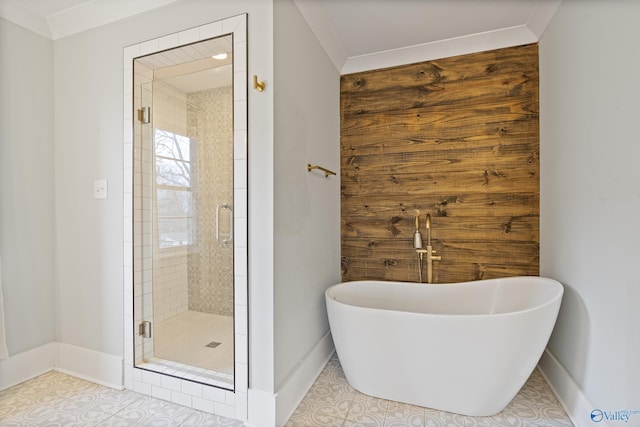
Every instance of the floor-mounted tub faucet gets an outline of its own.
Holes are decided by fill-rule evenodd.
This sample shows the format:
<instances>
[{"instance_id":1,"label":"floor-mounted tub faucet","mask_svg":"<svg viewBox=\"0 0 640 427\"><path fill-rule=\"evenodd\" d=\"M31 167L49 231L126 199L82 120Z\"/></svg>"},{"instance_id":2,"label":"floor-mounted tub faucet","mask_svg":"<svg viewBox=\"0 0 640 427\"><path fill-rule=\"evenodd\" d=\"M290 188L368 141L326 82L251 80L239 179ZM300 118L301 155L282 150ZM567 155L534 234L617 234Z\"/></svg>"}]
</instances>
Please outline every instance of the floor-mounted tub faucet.
<instances>
[{"instance_id":1,"label":"floor-mounted tub faucet","mask_svg":"<svg viewBox=\"0 0 640 427\"><path fill-rule=\"evenodd\" d=\"M414 248L415 248L419 258L419 279L421 283L423 282L422 273L422 265L425 253L427 260L427 283L432 283L433 269L433 261L441 260L441 256L433 255L436 253L431 244L431 215L427 213L425 226L427 231L427 244L426 248L422 248L422 241L418 227L418 218L416 215L416 231L414 234ZM417 243L419 235L419 246Z\"/></svg>"}]
</instances>

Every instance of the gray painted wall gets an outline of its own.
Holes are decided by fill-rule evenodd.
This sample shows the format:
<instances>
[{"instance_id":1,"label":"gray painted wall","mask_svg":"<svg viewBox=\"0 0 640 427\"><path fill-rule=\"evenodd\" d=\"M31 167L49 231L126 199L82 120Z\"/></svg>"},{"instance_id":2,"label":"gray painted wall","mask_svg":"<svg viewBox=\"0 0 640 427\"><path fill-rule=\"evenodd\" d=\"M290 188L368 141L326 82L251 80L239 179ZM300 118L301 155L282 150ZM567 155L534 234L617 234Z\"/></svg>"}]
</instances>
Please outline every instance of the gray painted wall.
<instances>
[{"instance_id":1,"label":"gray painted wall","mask_svg":"<svg viewBox=\"0 0 640 427\"><path fill-rule=\"evenodd\" d=\"M54 277L54 210L53 113L53 42L0 18L0 257L2 261L2 278L8 351L11 356L53 341L55 332Z\"/></svg>"},{"instance_id":2,"label":"gray painted wall","mask_svg":"<svg viewBox=\"0 0 640 427\"><path fill-rule=\"evenodd\" d=\"M611 411L640 409L640 309L640 277L638 273L640 230L638 219L640 212L640 125L638 104L640 59L638 54L640 3L631 1L597 2L565 0L547 29L540 43L541 165L541 274L561 280L566 291L558 321L549 345L550 350L579 385L587 398L598 408Z\"/></svg>"},{"instance_id":3,"label":"gray painted wall","mask_svg":"<svg viewBox=\"0 0 640 427\"><path fill-rule=\"evenodd\" d=\"M275 118L274 149L275 160L274 187L275 220L274 233L274 278L275 383L277 390L302 360L329 330L324 294L327 287L340 281L340 233L339 74L294 4L289 0L279 0L274 3L274 111ZM322 173L307 173L306 163L318 164L335 171L339 175L326 178Z\"/></svg>"}]
</instances>

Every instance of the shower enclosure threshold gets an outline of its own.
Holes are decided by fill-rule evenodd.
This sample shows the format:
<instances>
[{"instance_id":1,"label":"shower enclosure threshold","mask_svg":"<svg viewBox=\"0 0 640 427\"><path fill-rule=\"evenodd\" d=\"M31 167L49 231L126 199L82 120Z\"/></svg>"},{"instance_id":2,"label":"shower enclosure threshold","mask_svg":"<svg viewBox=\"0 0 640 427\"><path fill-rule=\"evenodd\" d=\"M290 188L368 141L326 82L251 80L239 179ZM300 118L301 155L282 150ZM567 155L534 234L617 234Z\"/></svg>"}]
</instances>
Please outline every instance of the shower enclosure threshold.
<instances>
[{"instance_id":1,"label":"shower enclosure threshold","mask_svg":"<svg viewBox=\"0 0 640 427\"><path fill-rule=\"evenodd\" d=\"M191 366L171 361L155 358L136 366L137 368L158 373L203 384L226 389L233 389L234 382L234 378L232 374L224 373Z\"/></svg>"}]
</instances>

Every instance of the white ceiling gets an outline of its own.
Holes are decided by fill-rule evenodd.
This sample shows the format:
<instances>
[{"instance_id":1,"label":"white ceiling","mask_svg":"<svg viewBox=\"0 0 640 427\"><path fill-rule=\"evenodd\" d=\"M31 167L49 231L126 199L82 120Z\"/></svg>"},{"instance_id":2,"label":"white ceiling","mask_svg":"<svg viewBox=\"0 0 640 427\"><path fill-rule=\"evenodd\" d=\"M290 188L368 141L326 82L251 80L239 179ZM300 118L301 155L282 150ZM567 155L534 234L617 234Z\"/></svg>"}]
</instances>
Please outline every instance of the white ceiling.
<instances>
[{"instance_id":1,"label":"white ceiling","mask_svg":"<svg viewBox=\"0 0 640 427\"><path fill-rule=\"evenodd\" d=\"M342 74L486 50L537 42L562 0L293 0L337 68ZM0 16L53 39L60 38L152 9L170 4L181 0L0 0Z\"/></svg>"}]
</instances>

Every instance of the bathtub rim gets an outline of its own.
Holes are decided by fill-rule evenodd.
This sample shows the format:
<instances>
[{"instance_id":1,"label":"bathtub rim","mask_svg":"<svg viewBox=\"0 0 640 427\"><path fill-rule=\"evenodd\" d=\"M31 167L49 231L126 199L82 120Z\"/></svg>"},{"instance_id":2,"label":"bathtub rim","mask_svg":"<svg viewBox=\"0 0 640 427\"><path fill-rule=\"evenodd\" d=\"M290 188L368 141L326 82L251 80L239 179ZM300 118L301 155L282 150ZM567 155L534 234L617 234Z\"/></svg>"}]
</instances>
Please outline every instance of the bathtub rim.
<instances>
[{"instance_id":1,"label":"bathtub rim","mask_svg":"<svg viewBox=\"0 0 640 427\"><path fill-rule=\"evenodd\" d=\"M438 317L451 317L478 318L501 317L512 316L520 314L524 314L540 310L557 303L562 300L564 292L564 285L556 279L542 276L512 276L508 277L494 278L451 283L426 283L397 281L375 280L358 280L336 283L327 288L325 292L325 300L354 309L391 312L400 312L407 315ZM551 283L557 289L555 294L549 300L537 305L523 309L497 313L435 313L400 310L390 308L372 307L351 304L338 300L335 296L331 295L331 291L343 285L354 284L378 283L387 286L394 284L409 285L422 285L430 287L437 287L441 288L455 286L462 286L472 284L480 287L482 283L507 280L510 279L532 279L539 280Z\"/></svg>"}]
</instances>

